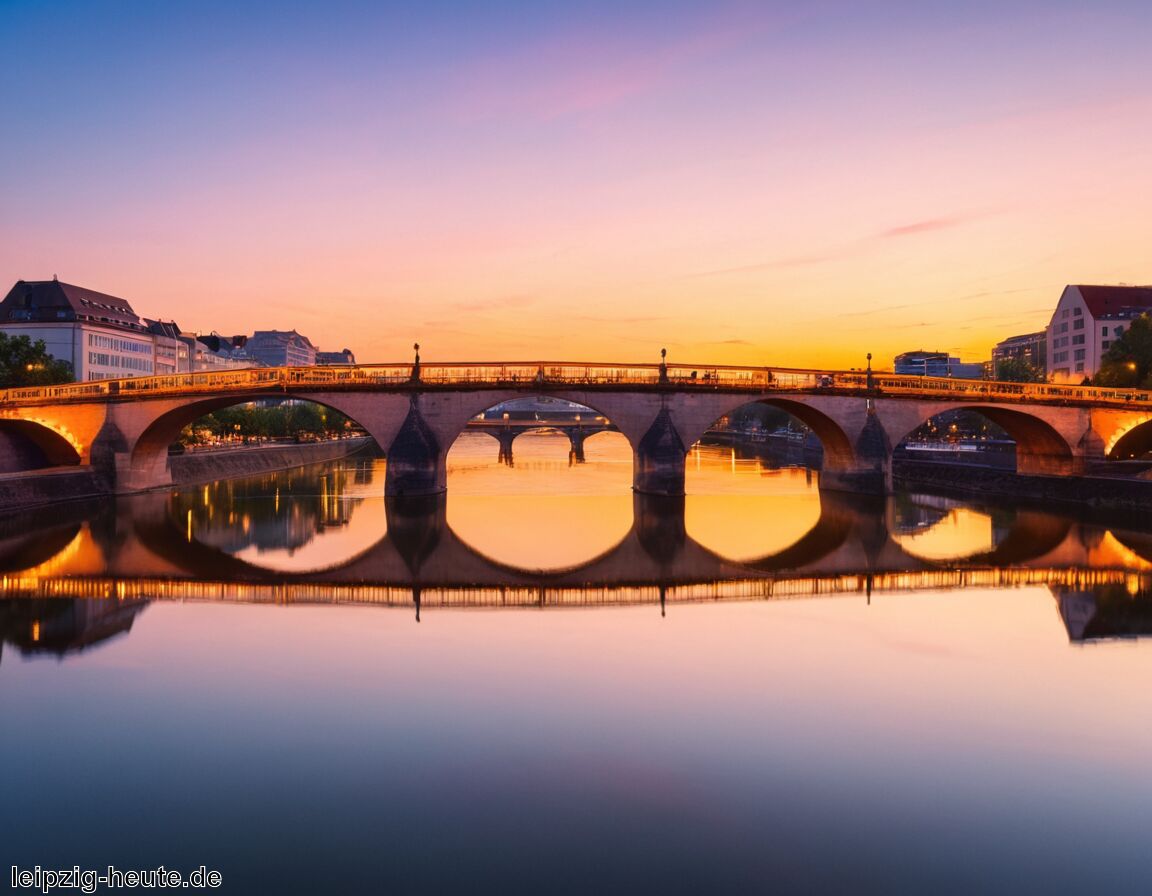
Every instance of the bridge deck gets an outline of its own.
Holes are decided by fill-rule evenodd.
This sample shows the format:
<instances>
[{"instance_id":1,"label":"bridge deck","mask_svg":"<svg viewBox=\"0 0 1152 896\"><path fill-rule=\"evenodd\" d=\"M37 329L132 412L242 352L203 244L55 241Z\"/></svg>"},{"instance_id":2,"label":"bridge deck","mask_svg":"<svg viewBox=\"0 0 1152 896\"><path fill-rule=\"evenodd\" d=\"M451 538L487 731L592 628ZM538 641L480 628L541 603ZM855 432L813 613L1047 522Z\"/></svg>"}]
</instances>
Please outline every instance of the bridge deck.
<instances>
[{"instance_id":1,"label":"bridge deck","mask_svg":"<svg viewBox=\"0 0 1152 896\"><path fill-rule=\"evenodd\" d=\"M56 403L111 401L232 392L287 392L360 390L397 391L511 389L527 392L543 390L722 391L756 395L795 392L987 402L1032 402L1043 404L1152 409L1152 394L1148 390L908 376L877 372L705 365L624 365L559 362L481 363L421 364L416 377L412 365L391 364L338 367L258 368L130 378L0 390L0 407Z\"/></svg>"}]
</instances>

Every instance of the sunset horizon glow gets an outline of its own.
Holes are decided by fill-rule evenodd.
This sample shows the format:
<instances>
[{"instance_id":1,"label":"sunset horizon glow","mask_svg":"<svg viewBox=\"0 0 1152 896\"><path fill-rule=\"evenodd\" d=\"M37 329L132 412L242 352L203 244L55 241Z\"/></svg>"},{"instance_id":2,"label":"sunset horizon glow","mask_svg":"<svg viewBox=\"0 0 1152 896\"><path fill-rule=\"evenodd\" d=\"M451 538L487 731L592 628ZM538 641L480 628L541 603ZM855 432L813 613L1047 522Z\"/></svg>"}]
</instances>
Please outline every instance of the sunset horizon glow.
<instances>
[{"instance_id":1,"label":"sunset horizon glow","mask_svg":"<svg viewBox=\"0 0 1152 896\"><path fill-rule=\"evenodd\" d=\"M1146 71L1152 9L1137 2L976 4L941 10L911 3L729 3L245 4L39 3L17 0L0 7L0 33L40 61L12 65L0 96L13 135L0 146L0 180L7 210L0 232L0 269L7 281L59 279L127 299L141 316L177 321L185 330L226 335L295 328L324 350L351 349L361 363L405 360L418 340L426 361L551 359L653 363L667 346L670 362L815 367L890 367L894 354L923 348L983 361L1002 338L1043 329L1066 283L1147 283L1152 89Z\"/></svg>"}]
</instances>

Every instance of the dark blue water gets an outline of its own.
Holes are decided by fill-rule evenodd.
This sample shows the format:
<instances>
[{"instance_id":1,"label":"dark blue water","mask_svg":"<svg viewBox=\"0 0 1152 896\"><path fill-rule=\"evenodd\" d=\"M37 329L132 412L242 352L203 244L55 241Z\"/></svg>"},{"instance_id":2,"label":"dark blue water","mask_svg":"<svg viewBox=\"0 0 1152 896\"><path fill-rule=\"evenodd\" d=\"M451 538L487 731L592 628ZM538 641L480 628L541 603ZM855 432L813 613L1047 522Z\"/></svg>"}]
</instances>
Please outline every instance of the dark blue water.
<instances>
[{"instance_id":1,"label":"dark blue water","mask_svg":"<svg viewBox=\"0 0 1152 896\"><path fill-rule=\"evenodd\" d=\"M1133 594L1122 584L1098 593L1113 625L1102 637L1086 637L1073 609L1097 592L1065 586L900 590L740 602L627 606L574 609L424 609L418 623L412 607L255 605L232 601L7 599L0 614L6 642L0 662L0 861L9 866L219 869L225 893L898 893L1147 892L1150 884L1152 641L1140 637L1139 557L1116 547L1103 530L1074 540L1132 560ZM950 508L905 520L906 538L936 536L935 547L999 532L977 509ZM57 564L85 575L86 542ZM187 504L174 499L175 519L186 522ZM239 536L234 551L256 550ZM121 522L119 548L131 548Z\"/></svg>"}]
</instances>

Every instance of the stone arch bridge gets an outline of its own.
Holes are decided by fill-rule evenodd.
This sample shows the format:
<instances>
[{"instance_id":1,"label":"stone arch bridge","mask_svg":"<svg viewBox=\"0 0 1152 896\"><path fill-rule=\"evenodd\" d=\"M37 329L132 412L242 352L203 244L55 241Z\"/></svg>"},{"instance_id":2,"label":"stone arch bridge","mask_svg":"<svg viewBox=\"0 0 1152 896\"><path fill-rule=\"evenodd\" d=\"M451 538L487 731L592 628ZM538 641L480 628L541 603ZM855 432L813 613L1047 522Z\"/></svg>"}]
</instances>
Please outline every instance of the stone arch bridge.
<instances>
[{"instance_id":1,"label":"stone arch bridge","mask_svg":"<svg viewBox=\"0 0 1152 896\"><path fill-rule=\"evenodd\" d=\"M345 414L370 434L388 457L385 492L394 496L435 494L446 490L446 453L457 437L478 414L502 402L531 395L554 397L593 408L627 438L634 453L633 488L645 494L682 495L686 452L717 420L749 402L759 402L785 410L809 426L823 443L825 460L820 485L830 489L881 493L890 489L892 448L933 415L964 408L980 412L1005 429L1017 444L1017 470L1021 474L1063 476L1082 474L1088 465L1125 451L1134 454L1152 448L1152 394L1135 390L903 376L876 372L677 365L611 365L558 362L420 365L409 365L247 369L11 389L0 393L0 473L59 465L87 465L104 476L114 493L142 491L170 485L167 450L184 426L203 415L228 406L274 397L314 401Z\"/></svg>"}]
</instances>

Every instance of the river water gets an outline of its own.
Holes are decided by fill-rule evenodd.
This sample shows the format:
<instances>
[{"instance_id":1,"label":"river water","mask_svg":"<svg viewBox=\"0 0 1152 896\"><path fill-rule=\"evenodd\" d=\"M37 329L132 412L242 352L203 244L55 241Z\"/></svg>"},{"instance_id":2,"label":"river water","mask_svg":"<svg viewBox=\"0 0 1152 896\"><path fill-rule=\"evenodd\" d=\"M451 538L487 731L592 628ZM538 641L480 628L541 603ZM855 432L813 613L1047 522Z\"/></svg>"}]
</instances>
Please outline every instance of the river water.
<instances>
[{"instance_id":1,"label":"river water","mask_svg":"<svg viewBox=\"0 0 1152 896\"><path fill-rule=\"evenodd\" d=\"M585 464L572 462L564 436L537 434L517 438L513 465L498 463L495 440L466 433L451 451L447 502L385 502L382 460L368 458L116 501L56 508L0 521L0 782L0 857L4 867L219 869L225 893L1148 892L1152 863L1147 831L1152 818L1152 639L1152 538L1137 521L1096 520L924 494L869 501L819 494L818 473L720 447L692 449L684 503L634 500L627 443L611 432L588 439Z\"/></svg>"}]
</instances>

